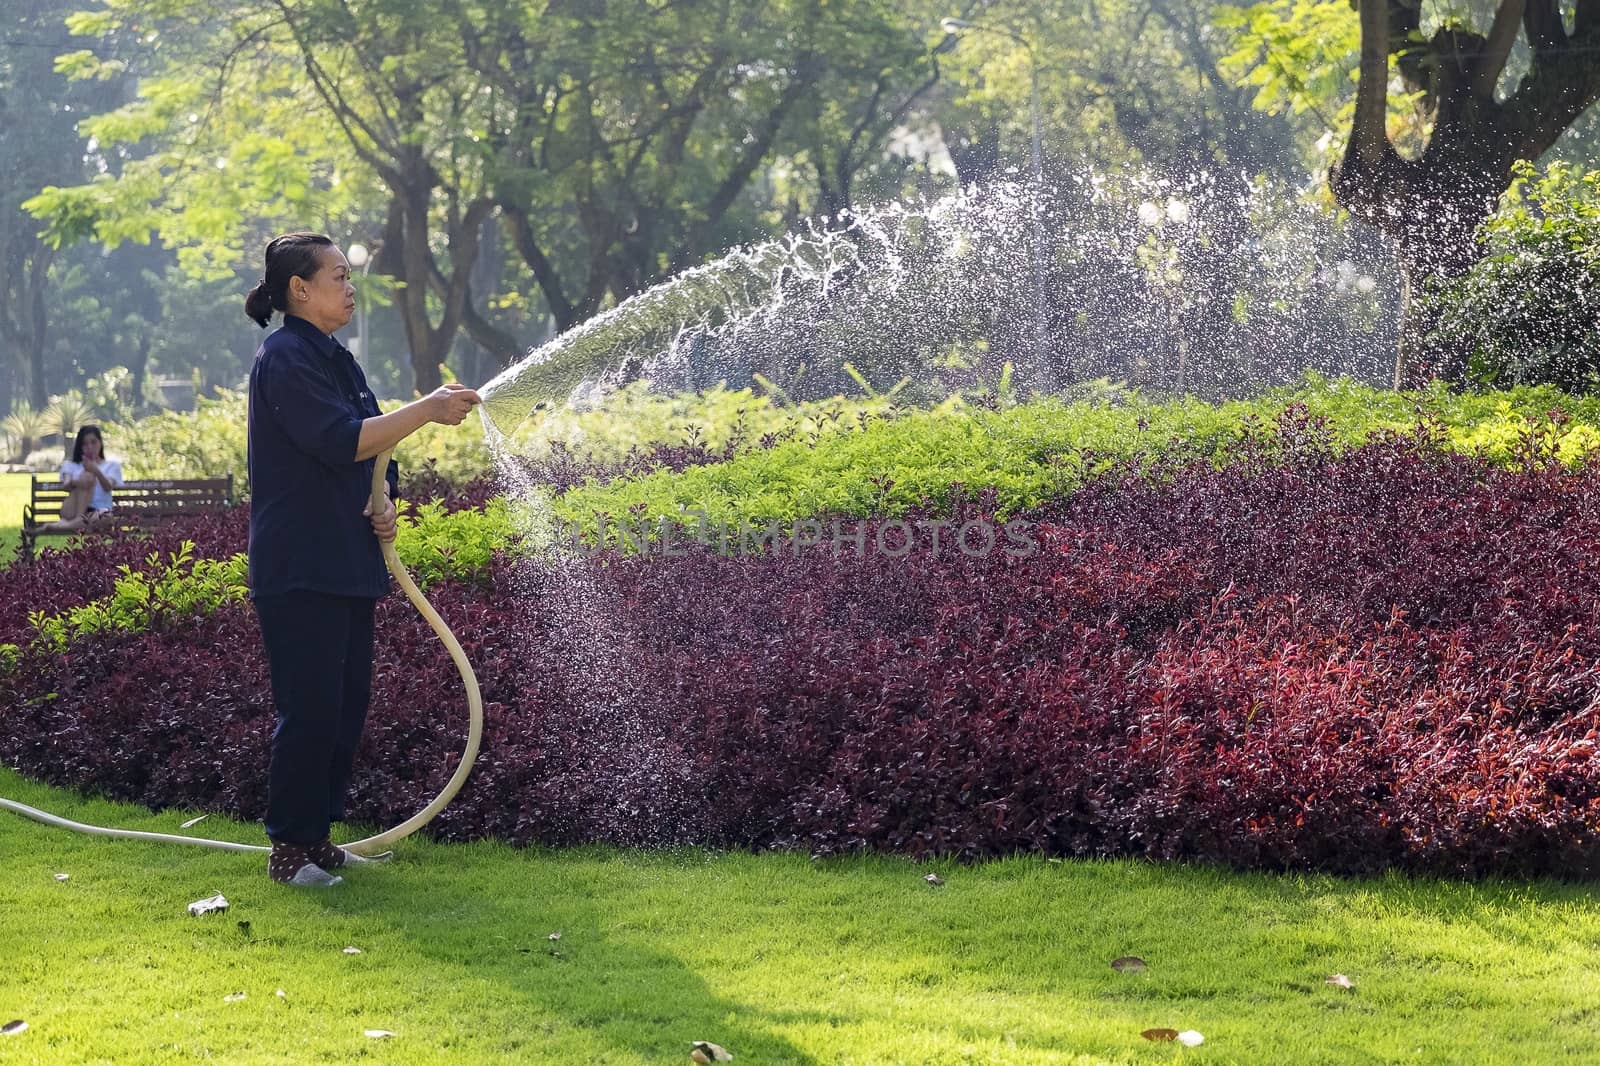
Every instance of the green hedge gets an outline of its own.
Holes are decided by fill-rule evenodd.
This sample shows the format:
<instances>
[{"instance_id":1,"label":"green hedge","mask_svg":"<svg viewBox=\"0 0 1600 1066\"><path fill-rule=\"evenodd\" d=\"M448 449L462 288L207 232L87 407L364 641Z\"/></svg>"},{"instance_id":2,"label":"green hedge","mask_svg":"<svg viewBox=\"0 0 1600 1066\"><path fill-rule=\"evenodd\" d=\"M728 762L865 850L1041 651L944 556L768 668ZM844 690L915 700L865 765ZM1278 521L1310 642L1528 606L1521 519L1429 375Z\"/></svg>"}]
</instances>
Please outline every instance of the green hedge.
<instances>
[{"instance_id":1,"label":"green hedge","mask_svg":"<svg viewBox=\"0 0 1600 1066\"><path fill-rule=\"evenodd\" d=\"M110 595L60 612L34 611L28 617L37 641L51 651L62 651L78 638L99 633L144 631L163 617L205 615L230 602L244 601L248 595L246 554L238 553L224 559L197 558L195 543L187 541L163 562L158 553L148 557L145 570L122 565ZM440 502L423 504L412 514L401 514L396 542L397 554L422 588L446 579L469 581L485 579L492 558L513 546L519 535L510 502L499 497L481 509L446 513ZM0 671L15 658L16 648L0 644Z\"/></svg>"},{"instance_id":2,"label":"green hedge","mask_svg":"<svg viewBox=\"0 0 1600 1066\"><path fill-rule=\"evenodd\" d=\"M1337 450L1361 443L1380 431L1409 431L1425 420L1434 424L1451 448L1499 463L1513 462L1534 433L1573 463L1600 447L1600 401L1569 396L1549 387L1526 387L1504 392L1457 394L1441 389L1403 394L1314 376L1296 388L1279 390L1257 399L1214 405L1191 399L1162 402L1113 386L1098 386L1079 401L1038 400L998 411L959 405L870 421L855 431L752 450L724 463L589 482L569 490L553 503L556 517L592 536L604 515L608 521L668 518L690 528L702 513L713 526L784 524L823 514L894 515L927 501L936 508L948 507L956 496L994 489L1002 517L1066 494L1086 479L1132 457L1177 457L1223 463L1256 427L1270 426L1293 404L1328 422ZM1550 411L1565 412L1561 424L1551 422Z\"/></svg>"},{"instance_id":3,"label":"green hedge","mask_svg":"<svg viewBox=\"0 0 1600 1066\"><path fill-rule=\"evenodd\" d=\"M1124 461L1165 457L1226 463L1248 439L1271 447L1275 423L1292 406L1308 417L1325 419L1334 449L1350 447L1382 431L1409 431L1425 421L1451 448L1506 465L1532 454L1578 463L1600 446L1600 399L1573 398L1546 386L1461 396L1444 390L1402 394L1313 377L1301 386L1251 401L1212 405L1192 400L1156 402L1133 392L1106 387L1079 401L1041 400L995 411L950 403L938 410L877 418L744 453L724 463L585 483L556 498L515 503L498 497L482 508L446 513L441 503L424 504L401 519L396 551L424 587L445 579L479 580L497 555L546 543L545 534L528 534L552 518L594 534L601 513L613 521L667 518L692 528L700 510L713 524L786 524L823 514L894 515L928 500L936 509L992 489L1003 517L1060 497L1098 472ZM221 560L196 559L191 544L164 564L153 558L148 572L124 571L110 597L53 616L41 612L31 619L40 639L59 648L83 633L142 629L164 612L201 613L245 595L243 555Z\"/></svg>"},{"instance_id":4,"label":"green hedge","mask_svg":"<svg viewBox=\"0 0 1600 1066\"><path fill-rule=\"evenodd\" d=\"M864 420L893 415L897 409L890 395L868 395L792 404L769 395L758 395L749 388L734 390L718 386L697 392L665 395L650 392L646 382L636 382L599 396L595 401L560 407L522 425L510 441L517 454L538 459L558 445L582 460L605 462L622 458L632 450L647 451L656 446L696 441L715 451L733 443L735 451L744 451L768 435L810 440L856 429Z\"/></svg>"},{"instance_id":5,"label":"green hedge","mask_svg":"<svg viewBox=\"0 0 1600 1066\"><path fill-rule=\"evenodd\" d=\"M108 451L123 460L125 476L132 478L220 477L232 472L239 492L247 491L246 394L220 390L215 398L200 399L195 412L164 412L124 425L107 424L104 428ZM400 444L395 453L403 472L415 472L431 461L442 476L457 484L487 472L493 464L478 421L470 418L459 427L427 426ZM400 406L398 400L382 404L387 411Z\"/></svg>"},{"instance_id":6,"label":"green hedge","mask_svg":"<svg viewBox=\"0 0 1600 1066\"><path fill-rule=\"evenodd\" d=\"M736 451L748 449L769 434L811 441L860 427L862 420L892 414L895 405L888 396L853 398L788 406L748 390L709 389L697 394L654 395L642 381L606 394L592 403L561 407L526 425L513 443L519 454L539 459L558 444L581 462L619 460L631 451L695 440L715 450L734 442ZM246 466L246 396L242 393L219 390L217 397L200 400L194 412L157 414L125 425L107 424L104 429L110 451L124 460L126 476L140 478L235 475L243 491ZM492 457L477 417L455 428L430 424L400 444L395 453L404 473L417 471L430 462L447 481L460 484L492 470ZM391 411L400 400L381 405Z\"/></svg>"}]
</instances>

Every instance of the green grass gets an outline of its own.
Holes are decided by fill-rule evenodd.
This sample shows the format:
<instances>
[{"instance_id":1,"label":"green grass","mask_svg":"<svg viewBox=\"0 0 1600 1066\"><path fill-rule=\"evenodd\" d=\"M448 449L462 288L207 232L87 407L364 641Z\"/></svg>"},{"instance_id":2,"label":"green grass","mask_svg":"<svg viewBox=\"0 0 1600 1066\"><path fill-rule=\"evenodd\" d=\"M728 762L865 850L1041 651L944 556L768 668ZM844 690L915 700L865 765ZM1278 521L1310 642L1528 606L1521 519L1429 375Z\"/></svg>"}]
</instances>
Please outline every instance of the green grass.
<instances>
[{"instance_id":1,"label":"green grass","mask_svg":"<svg viewBox=\"0 0 1600 1066\"><path fill-rule=\"evenodd\" d=\"M0 473L0 570L9 565L14 559L19 542L23 508L29 502L31 474L26 473Z\"/></svg>"},{"instance_id":2,"label":"green grass","mask_svg":"<svg viewBox=\"0 0 1600 1066\"><path fill-rule=\"evenodd\" d=\"M1582 886L1234 874L1192 867L1016 859L969 867L937 864L944 886L923 883L928 867L886 857L808 862L803 856L510 848L406 841L392 865L354 870L345 885L324 893L270 885L259 857L80 836L0 813L0 1022L20 1017L29 1031L0 1041L0 1063L225 1061L686 1063L690 1040L714 1039L747 1063L1115 1063L1594 1062L1600 1036L1600 903ZM184 817L89 801L0 772L0 794L91 822L173 832ZM1147 1043L1138 1034L1148 1027L1197 1028L1206 1038L1199 1049ZM212 817L193 832L259 840L259 829ZM233 904L228 913L190 918L185 905L221 890ZM1147 974L1117 975L1107 964L1125 953L1147 959ZM1348 992L1323 983L1335 971L1355 980ZM393 1030L393 1040L366 1039L365 1028Z\"/></svg>"}]
</instances>

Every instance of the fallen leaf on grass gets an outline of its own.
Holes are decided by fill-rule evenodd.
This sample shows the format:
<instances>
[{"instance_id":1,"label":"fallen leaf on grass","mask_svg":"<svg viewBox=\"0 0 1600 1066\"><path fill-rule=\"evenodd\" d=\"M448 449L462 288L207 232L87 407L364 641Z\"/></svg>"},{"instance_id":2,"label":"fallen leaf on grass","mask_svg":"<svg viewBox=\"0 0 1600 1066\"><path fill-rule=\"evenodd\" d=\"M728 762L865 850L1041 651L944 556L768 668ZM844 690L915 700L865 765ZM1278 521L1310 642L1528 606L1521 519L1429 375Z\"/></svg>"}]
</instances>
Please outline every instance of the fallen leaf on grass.
<instances>
[{"instance_id":1,"label":"fallen leaf on grass","mask_svg":"<svg viewBox=\"0 0 1600 1066\"><path fill-rule=\"evenodd\" d=\"M224 996L224 1002L232 1003L242 1001L247 998L247 993L241 991Z\"/></svg>"},{"instance_id":2,"label":"fallen leaf on grass","mask_svg":"<svg viewBox=\"0 0 1600 1066\"><path fill-rule=\"evenodd\" d=\"M1148 1040L1162 1042L1178 1042L1190 1047L1199 1046L1204 1040L1203 1035L1197 1031L1191 1030L1178 1031L1170 1028L1153 1028L1142 1031L1141 1036Z\"/></svg>"},{"instance_id":3,"label":"fallen leaf on grass","mask_svg":"<svg viewBox=\"0 0 1600 1066\"><path fill-rule=\"evenodd\" d=\"M0 1035L11 1036L20 1034L28 1029L28 1022L18 1019L9 1022L0 1027Z\"/></svg>"},{"instance_id":4,"label":"fallen leaf on grass","mask_svg":"<svg viewBox=\"0 0 1600 1066\"><path fill-rule=\"evenodd\" d=\"M204 814L197 817L193 818L181 823L180 828L185 829L191 828L196 825L205 820L209 816Z\"/></svg>"},{"instance_id":5,"label":"fallen leaf on grass","mask_svg":"<svg viewBox=\"0 0 1600 1066\"><path fill-rule=\"evenodd\" d=\"M286 993L284 989L280 988L275 991L276 997L286 1000Z\"/></svg>"},{"instance_id":6,"label":"fallen leaf on grass","mask_svg":"<svg viewBox=\"0 0 1600 1066\"><path fill-rule=\"evenodd\" d=\"M376 1039L385 1039L394 1037L396 1034L392 1031L381 1029L373 1029L369 1028L364 1030L364 1035L369 1038Z\"/></svg>"},{"instance_id":7,"label":"fallen leaf on grass","mask_svg":"<svg viewBox=\"0 0 1600 1066\"><path fill-rule=\"evenodd\" d=\"M358 955L363 953L362 950L354 946L348 946L343 949L343 953L347 955Z\"/></svg>"},{"instance_id":8,"label":"fallen leaf on grass","mask_svg":"<svg viewBox=\"0 0 1600 1066\"><path fill-rule=\"evenodd\" d=\"M724 1048L714 1043L706 1041L696 1041L692 1043L691 1059L702 1066L716 1062L725 1062L732 1061L734 1056Z\"/></svg>"},{"instance_id":9,"label":"fallen leaf on grass","mask_svg":"<svg viewBox=\"0 0 1600 1066\"><path fill-rule=\"evenodd\" d=\"M1147 963L1142 958L1131 956L1124 956L1113 960L1109 966L1119 973L1138 973L1147 971Z\"/></svg>"},{"instance_id":10,"label":"fallen leaf on grass","mask_svg":"<svg viewBox=\"0 0 1600 1066\"><path fill-rule=\"evenodd\" d=\"M1352 981L1348 976L1341 973L1337 973L1325 979L1325 984L1347 989L1355 987Z\"/></svg>"},{"instance_id":11,"label":"fallen leaf on grass","mask_svg":"<svg viewBox=\"0 0 1600 1066\"><path fill-rule=\"evenodd\" d=\"M559 931L548 934L548 940L553 941L559 941L562 939L562 935Z\"/></svg>"},{"instance_id":12,"label":"fallen leaf on grass","mask_svg":"<svg viewBox=\"0 0 1600 1066\"><path fill-rule=\"evenodd\" d=\"M942 886L945 882L938 874L931 873L924 878L927 884L935 887Z\"/></svg>"},{"instance_id":13,"label":"fallen leaf on grass","mask_svg":"<svg viewBox=\"0 0 1600 1066\"><path fill-rule=\"evenodd\" d=\"M193 902L188 905L188 911L193 916L200 916L208 913L225 911L229 908L229 904L225 897L220 893L215 896Z\"/></svg>"},{"instance_id":14,"label":"fallen leaf on grass","mask_svg":"<svg viewBox=\"0 0 1600 1066\"><path fill-rule=\"evenodd\" d=\"M66 873L54 873L54 879L58 882L65 882L70 879L70 875Z\"/></svg>"}]
</instances>

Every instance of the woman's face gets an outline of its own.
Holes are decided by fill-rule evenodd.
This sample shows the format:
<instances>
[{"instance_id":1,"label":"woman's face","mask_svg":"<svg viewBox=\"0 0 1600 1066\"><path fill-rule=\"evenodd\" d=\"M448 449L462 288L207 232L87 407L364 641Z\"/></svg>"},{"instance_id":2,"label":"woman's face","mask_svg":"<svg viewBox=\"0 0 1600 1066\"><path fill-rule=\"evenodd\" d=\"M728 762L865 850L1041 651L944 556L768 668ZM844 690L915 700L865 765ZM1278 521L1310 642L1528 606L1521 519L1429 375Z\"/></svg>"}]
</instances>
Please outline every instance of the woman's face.
<instances>
[{"instance_id":1,"label":"woman's face","mask_svg":"<svg viewBox=\"0 0 1600 1066\"><path fill-rule=\"evenodd\" d=\"M307 320L330 335L348 324L355 313L355 290L350 281L350 269L344 254L337 248L329 246L319 249L317 272L309 279L295 277L290 279L289 312Z\"/></svg>"},{"instance_id":2,"label":"woman's face","mask_svg":"<svg viewBox=\"0 0 1600 1066\"><path fill-rule=\"evenodd\" d=\"M85 435L82 442L82 454L84 459L98 461L101 457L102 441L98 434L91 433Z\"/></svg>"}]
</instances>

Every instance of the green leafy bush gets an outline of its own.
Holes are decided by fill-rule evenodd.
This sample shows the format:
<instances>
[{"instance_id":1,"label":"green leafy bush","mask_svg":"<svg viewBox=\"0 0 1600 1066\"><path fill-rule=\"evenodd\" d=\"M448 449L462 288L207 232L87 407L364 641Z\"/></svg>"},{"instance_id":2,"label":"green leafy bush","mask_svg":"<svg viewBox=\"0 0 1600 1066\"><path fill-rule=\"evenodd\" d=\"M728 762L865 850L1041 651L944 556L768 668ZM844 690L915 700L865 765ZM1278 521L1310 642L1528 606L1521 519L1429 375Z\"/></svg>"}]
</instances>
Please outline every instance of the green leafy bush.
<instances>
[{"instance_id":1,"label":"green leafy bush","mask_svg":"<svg viewBox=\"0 0 1600 1066\"><path fill-rule=\"evenodd\" d=\"M443 504L436 501L420 504L412 513L401 515L396 542L397 554L419 584L425 587L446 578L477 580L487 573L493 556L507 549L517 538L517 523L513 520L512 507L504 497L489 502L482 510L470 509L447 512Z\"/></svg>"},{"instance_id":2,"label":"green leafy bush","mask_svg":"<svg viewBox=\"0 0 1600 1066\"><path fill-rule=\"evenodd\" d=\"M209 614L225 603L246 599L247 558L242 552L224 560L195 558L195 544L186 540L179 551L170 553L164 567L156 554L147 559L150 569L137 571L124 563L110 595L54 615L41 611L29 615L39 642L54 651L64 651L74 639L113 632L138 632L148 629L160 617L189 617Z\"/></svg>"},{"instance_id":3,"label":"green leafy bush","mask_svg":"<svg viewBox=\"0 0 1600 1066\"><path fill-rule=\"evenodd\" d=\"M64 650L78 639L107 632L143 632L161 619L207 615L226 603L248 599L248 556L241 552L222 559L198 558L195 542L187 540L163 562L159 551L148 556L142 569L122 563L110 594L62 611L35 610L28 615L34 640L55 651ZM396 545L402 561L423 588L447 579L475 582L483 579L494 556L512 546L518 535L511 504L499 497L480 510L461 510L448 513L440 502L425 503L400 516ZM14 645L0 645L0 673L7 662L5 649Z\"/></svg>"},{"instance_id":4,"label":"green leafy bush","mask_svg":"<svg viewBox=\"0 0 1600 1066\"><path fill-rule=\"evenodd\" d=\"M200 398L194 412L163 412L130 423L104 426L107 450L123 460L124 476L134 479L217 477L234 474L236 490L242 493L247 485L245 393L219 390L216 398Z\"/></svg>"},{"instance_id":5,"label":"green leafy bush","mask_svg":"<svg viewBox=\"0 0 1600 1066\"><path fill-rule=\"evenodd\" d=\"M216 398L200 398L195 412L164 412L124 425L107 425L105 431L109 450L124 460L125 475L131 478L219 477L232 472L240 493L247 492L246 393L219 389ZM400 444L396 454L403 471L420 469L431 461L437 474L454 483L464 482L489 470L490 458L478 424L471 418L458 427L428 425ZM402 401L389 401L382 405L388 411L400 406Z\"/></svg>"},{"instance_id":6,"label":"green leafy bush","mask_svg":"<svg viewBox=\"0 0 1600 1066\"><path fill-rule=\"evenodd\" d=\"M603 521L668 518L690 528L704 517L714 528L792 522L823 514L896 516L918 506L946 509L959 499L992 489L1002 518L1067 494L1087 479L1129 459L1188 458L1224 464L1247 439L1257 438L1291 406L1303 408L1307 418L1326 421L1336 451L1359 445L1381 431L1407 431L1423 420L1433 423L1448 447L1504 465L1516 462L1534 446L1574 464L1600 446L1600 403L1543 386L1464 396L1439 388L1419 393L1397 393L1311 375L1299 388L1279 390L1254 400L1214 405L1191 399L1157 403L1134 391L1102 384L1077 401L1039 400L1000 411L959 404L868 423L854 431L755 449L720 464L692 467L677 473L665 470L578 485L555 500L555 516L592 537Z\"/></svg>"},{"instance_id":7,"label":"green leafy bush","mask_svg":"<svg viewBox=\"0 0 1600 1066\"><path fill-rule=\"evenodd\" d=\"M1590 392L1600 385L1600 169L1580 173L1561 163L1551 164L1541 177L1530 164L1522 163L1499 211L1479 227L1484 256L1464 277L1441 287L1426 298L1439 317L1432 343L1470 353L1469 370L1476 379L1492 385L1550 384L1572 392Z\"/></svg>"},{"instance_id":8,"label":"green leafy bush","mask_svg":"<svg viewBox=\"0 0 1600 1066\"><path fill-rule=\"evenodd\" d=\"M692 393L654 394L642 380L599 395L595 399L555 408L522 424L511 437L510 446L519 454L536 460L558 447L584 461L607 462L660 445L674 445L690 439L716 451L732 442L743 448L769 437L815 437L852 429L866 419L887 416L896 410L891 395L841 396L822 401L789 403L774 394L758 395L751 389L729 389L719 386Z\"/></svg>"}]
</instances>

